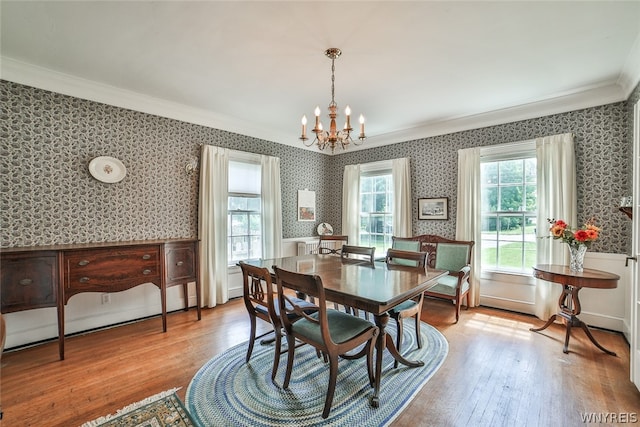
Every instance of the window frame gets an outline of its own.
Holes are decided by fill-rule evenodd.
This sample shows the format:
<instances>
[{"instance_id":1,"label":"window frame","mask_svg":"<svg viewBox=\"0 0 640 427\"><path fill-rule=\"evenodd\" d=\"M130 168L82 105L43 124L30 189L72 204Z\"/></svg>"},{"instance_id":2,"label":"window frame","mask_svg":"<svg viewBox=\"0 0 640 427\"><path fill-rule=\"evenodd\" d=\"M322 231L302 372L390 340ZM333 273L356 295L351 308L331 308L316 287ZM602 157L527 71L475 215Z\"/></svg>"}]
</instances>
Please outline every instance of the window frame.
<instances>
[{"instance_id":1,"label":"window frame","mask_svg":"<svg viewBox=\"0 0 640 427\"><path fill-rule=\"evenodd\" d=\"M262 219L264 214L263 209L263 203L261 191L257 193L245 192L238 192L230 191L228 183L227 206L227 218L228 222L227 227L227 259L228 267L233 267L240 261L247 261L261 258L263 250L262 241L264 234ZM260 242L259 255L256 257L250 257L251 251L251 242L253 237L258 236L251 233L251 215L259 214L260 232ZM246 199L257 198L260 202L260 211L245 209L230 209L229 203L233 197L238 198L248 198ZM244 214L247 216L248 234L233 235L233 225L232 221L233 215ZM247 244L247 258L233 259L233 241L234 237L244 237ZM245 155L235 155L230 157L229 162L248 164L260 168L260 176L261 174L261 164L259 159L247 152ZM231 181L231 168L229 168L229 184Z\"/></svg>"},{"instance_id":2,"label":"window frame","mask_svg":"<svg viewBox=\"0 0 640 427\"><path fill-rule=\"evenodd\" d=\"M380 249L386 253L386 249L391 247L392 243L393 230L394 202L394 186L392 170L392 160L370 163L361 165L360 170L360 180L358 209L359 223L360 223L358 239L361 246L375 246L377 250ZM387 188L384 192L387 205L391 209L383 211L363 211L363 194L362 189L363 183L363 179L379 177L388 177L387 184ZM370 227L373 216L382 216L383 232L374 232L368 231L369 238L369 242L363 242L361 237L364 231L362 227L365 216ZM371 241L371 236L381 236L382 242L382 246L377 245L379 237L376 237L372 245ZM364 194L369 194L373 196L383 193L379 191L371 191ZM386 232L387 226L391 232ZM376 203L374 198L371 203ZM390 219L390 224L387 223Z\"/></svg>"},{"instance_id":3,"label":"window frame","mask_svg":"<svg viewBox=\"0 0 640 427\"><path fill-rule=\"evenodd\" d=\"M490 187L482 180L480 184L481 201L479 225L481 230L484 229L483 222L487 216L493 216L499 221L500 217L511 216L520 216L523 220L523 227L520 241L523 245L521 250L522 270L508 270L499 267L499 249L497 249L495 265L488 267L481 263L480 268L480 278L496 278L508 276L531 276L526 264L527 256L527 244L532 242L526 238L526 218L537 219L537 197L535 210L526 210L526 186L532 184L526 180L526 166L523 164L522 180L518 185L523 188L523 198L520 210L497 210L493 211L484 209L484 197L485 189ZM528 140L515 143L495 145L481 148L480 157L481 170L483 164L489 163L531 159L535 160L536 180L536 195L537 193L537 161L535 140ZM497 195L499 204L500 189L515 186L507 183L501 183L499 179L494 188L498 188ZM496 240L489 240L497 245L500 241L499 224L496 224ZM533 258L537 249L534 241ZM483 248L484 237L479 244Z\"/></svg>"}]
</instances>

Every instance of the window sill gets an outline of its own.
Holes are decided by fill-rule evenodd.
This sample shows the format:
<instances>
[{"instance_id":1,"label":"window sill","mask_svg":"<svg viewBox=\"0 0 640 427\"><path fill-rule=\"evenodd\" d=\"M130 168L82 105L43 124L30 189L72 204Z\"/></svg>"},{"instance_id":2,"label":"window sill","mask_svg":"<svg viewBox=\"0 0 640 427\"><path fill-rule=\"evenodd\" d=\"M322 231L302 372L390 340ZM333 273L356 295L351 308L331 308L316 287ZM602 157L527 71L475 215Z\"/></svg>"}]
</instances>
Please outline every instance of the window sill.
<instances>
[{"instance_id":1,"label":"window sill","mask_svg":"<svg viewBox=\"0 0 640 427\"><path fill-rule=\"evenodd\" d=\"M507 282L515 284L530 285L535 285L535 280L532 275L525 272L511 272L499 271L485 270L480 272L480 280L487 280L503 282Z\"/></svg>"}]
</instances>

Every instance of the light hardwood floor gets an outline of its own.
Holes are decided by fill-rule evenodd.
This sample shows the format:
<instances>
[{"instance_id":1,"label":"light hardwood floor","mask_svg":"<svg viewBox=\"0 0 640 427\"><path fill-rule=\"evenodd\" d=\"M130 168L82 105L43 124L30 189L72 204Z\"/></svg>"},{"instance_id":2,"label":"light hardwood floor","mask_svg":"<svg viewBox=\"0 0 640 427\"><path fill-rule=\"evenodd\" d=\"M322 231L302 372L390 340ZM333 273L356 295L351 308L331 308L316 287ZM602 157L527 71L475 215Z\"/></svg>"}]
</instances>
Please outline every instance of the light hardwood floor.
<instances>
[{"instance_id":1,"label":"light hardwood floor","mask_svg":"<svg viewBox=\"0 0 640 427\"><path fill-rule=\"evenodd\" d=\"M453 324L454 312L451 303L426 299L422 319L439 329L449 341L449 353L445 363L394 422L393 426L584 426L582 414L609 414L607 425L612 425L610 414L637 419L640 412L640 393L629 379L629 346L620 334L596 330L594 334L601 344L618 353L617 357L606 355L591 344L580 329L573 332L568 355L562 352L564 328L556 324L541 333L530 332L529 327L542 325L542 321L533 317L485 308L463 309L459 324ZM200 367L213 356L248 338L248 320L242 300L235 300L223 306L204 310L202 320L198 323L194 311L171 313L168 318L168 333L162 333L160 317L70 338L66 342L66 360L58 361L57 342L5 353L2 357L1 390L5 426L76 426L159 392L175 387L182 387L178 394L183 400L189 382ZM393 396L381 396L382 403Z\"/></svg>"}]
</instances>

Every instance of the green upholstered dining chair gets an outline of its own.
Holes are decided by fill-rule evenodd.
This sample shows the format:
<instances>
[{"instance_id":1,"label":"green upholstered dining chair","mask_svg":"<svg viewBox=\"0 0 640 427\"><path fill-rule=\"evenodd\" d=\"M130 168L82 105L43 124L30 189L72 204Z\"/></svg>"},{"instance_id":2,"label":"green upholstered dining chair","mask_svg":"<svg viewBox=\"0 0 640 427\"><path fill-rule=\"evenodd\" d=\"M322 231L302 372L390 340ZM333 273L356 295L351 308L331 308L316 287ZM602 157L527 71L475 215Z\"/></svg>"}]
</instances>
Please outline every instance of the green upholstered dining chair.
<instances>
[{"instance_id":1,"label":"green upholstered dining chair","mask_svg":"<svg viewBox=\"0 0 640 427\"><path fill-rule=\"evenodd\" d=\"M400 250L405 251L420 252L421 248L421 244L419 241L405 240L398 240L394 235L392 242L392 249ZM395 262L400 265L417 266L415 261L398 258Z\"/></svg>"},{"instance_id":2,"label":"green upholstered dining chair","mask_svg":"<svg viewBox=\"0 0 640 427\"><path fill-rule=\"evenodd\" d=\"M243 297L250 319L250 337L246 357L246 363L250 360L254 346L256 340L263 337L272 332L275 334L275 341L274 356L271 379L275 379L279 364L280 356L282 352L281 348L282 326L279 314L278 296L274 289L274 285L272 281L271 275L268 269L255 266L239 261L243 276ZM256 319L260 319L272 325L272 329L256 337ZM298 298L292 298L298 305L311 307L314 305ZM291 321L297 320L300 316L292 315Z\"/></svg>"},{"instance_id":3,"label":"green upholstered dining chair","mask_svg":"<svg viewBox=\"0 0 640 427\"><path fill-rule=\"evenodd\" d=\"M471 269L470 263L473 241L459 241L455 243L438 243L435 261L435 268L449 271L448 275L438 279L437 284L424 293L427 296L452 300L455 304L456 309L455 318L458 323L462 298L466 297L466 306L469 307L469 280Z\"/></svg>"},{"instance_id":4,"label":"green upholstered dining chair","mask_svg":"<svg viewBox=\"0 0 640 427\"><path fill-rule=\"evenodd\" d=\"M327 309L324 289L321 278L316 275L307 275L280 269L274 265L279 301L279 305L282 323L286 334L288 346L288 358L283 387L288 390L294 361L295 349L294 344L296 340L309 344L327 356L329 361L329 380L322 417L327 418L330 412L337 380L338 366L338 357L365 344L361 355L366 357L369 382L372 387L374 383L373 360L373 352L375 339L379 333L379 328L367 320L333 309ZM308 307L300 306L297 301L288 297L291 291L313 295L317 303L314 313L309 314ZM289 319L293 315L302 317L294 323Z\"/></svg>"},{"instance_id":5,"label":"green upholstered dining chair","mask_svg":"<svg viewBox=\"0 0 640 427\"><path fill-rule=\"evenodd\" d=\"M365 262L371 266L373 266L375 261L375 247L368 247L348 245L343 245L341 252L341 258L344 260L354 260L361 261ZM345 311L359 317L359 310L349 306L345 306ZM365 312L365 317L368 321L368 313ZM337 305L334 307L337 308Z\"/></svg>"},{"instance_id":6,"label":"green upholstered dining chair","mask_svg":"<svg viewBox=\"0 0 640 427\"><path fill-rule=\"evenodd\" d=\"M396 347L400 352L403 335L403 319L407 318L414 317L415 321L415 325L416 337L418 348L422 348L422 340L420 330L420 316L424 298L424 294L422 293L415 298L405 301L389 311L389 315L396 321L397 329ZM427 252L397 250L399 249L388 249L386 258L387 268L410 268L424 271L426 263ZM398 362L394 361L394 367L398 367Z\"/></svg>"}]
</instances>

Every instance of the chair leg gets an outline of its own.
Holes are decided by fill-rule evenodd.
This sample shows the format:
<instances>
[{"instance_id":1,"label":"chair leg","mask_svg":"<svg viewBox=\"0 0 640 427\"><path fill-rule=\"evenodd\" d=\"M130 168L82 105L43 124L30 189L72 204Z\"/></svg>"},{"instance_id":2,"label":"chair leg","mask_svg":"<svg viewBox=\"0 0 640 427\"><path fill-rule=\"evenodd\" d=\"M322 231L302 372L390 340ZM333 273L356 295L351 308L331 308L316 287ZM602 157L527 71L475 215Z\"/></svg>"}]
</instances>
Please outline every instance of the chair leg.
<instances>
[{"instance_id":1,"label":"chair leg","mask_svg":"<svg viewBox=\"0 0 640 427\"><path fill-rule=\"evenodd\" d=\"M252 352L254 346L256 331L256 317L250 315L250 336L249 340L247 353L246 358L246 362L249 362Z\"/></svg>"},{"instance_id":2,"label":"chair leg","mask_svg":"<svg viewBox=\"0 0 640 427\"><path fill-rule=\"evenodd\" d=\"M325 403L322 415L322 418L327 418L329 414L334 395L337 380L338 362L338 357L334 355L329 356L330 364L329 368L330 372L330 376Z\"/></svg>"},{"instance_id":3,"label":"chair leg","mask_svg":"<svg viewBox=\"0 0 640 427\"><path fill-rule=\"evenodd\" d=\"M461 299L459 296L456 300L456 319L455 323L457 323L458 322L460 313Z\"/></svg>"},{"instance_id":4,"label":"chair leg","mask_svg":"<svg viewBox=\"0 0 640 427\"><path fill-rule=\"evenodd\" d=\"M278 370L281 352L281 332L278 328L274 328L275 338L274 359L273 363L271 379L274 381Z\"/></svg>"},{"instance_id":5,"label":"chair leg","mask_svg":"<svg viewBox=\"0 0 640 427\"><path fill-rule=\"evenodd\" d=\"M287 364L283 386L284 389L287 389L289 385L291 375L295 351L295 339L293 336L287 335L288 353L288 357Z\"/></svg>"},{"instance_id":6,"label":"chair leg","mask_svg":"<svg viewBox=\"0 0 640 427\"><path fill-rule=\"evenodd\" d=\"M422 340L420 328L421 321L420 318L420 313L415 314L415 327L417 343L418 348L422 348Z\"/></svg>"},{"instance_id":7,"label":"chair leg","mask_svg":"<svg viewBox=\"0 0 640 427\"><path fill-rule=\"evenodd\" d=\"M401 349L402 340L403 336L403 319L400 317L395 317L397 327L396 347L397 349L399 353ZM394 359L394 368L398 368L398 361Z\"/></svg>"},{"instance_id":8,"label":"chair leg","mask_svg":"<svg viewBox=\"0 0 640 427\"><path fill-rule=\"evenodd\" d=\"M376 335L367 343L367 349L366 360L369 379L370 386L373 388L375 385L375 377L373 367L373 360L374 348L375 348L374 344L376 340Z\"/></svg>"}]
</instances>

